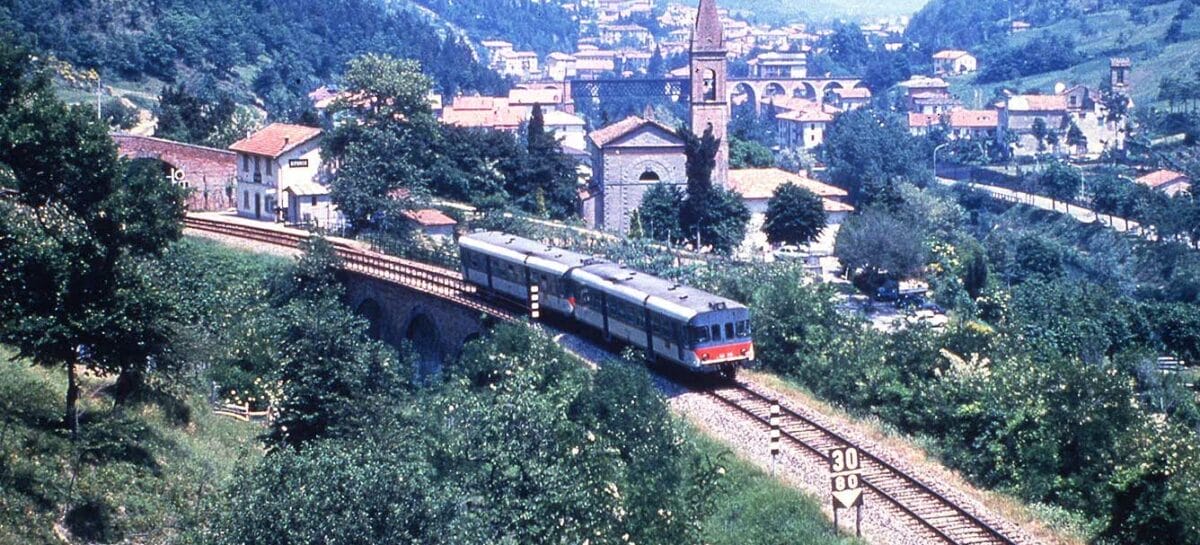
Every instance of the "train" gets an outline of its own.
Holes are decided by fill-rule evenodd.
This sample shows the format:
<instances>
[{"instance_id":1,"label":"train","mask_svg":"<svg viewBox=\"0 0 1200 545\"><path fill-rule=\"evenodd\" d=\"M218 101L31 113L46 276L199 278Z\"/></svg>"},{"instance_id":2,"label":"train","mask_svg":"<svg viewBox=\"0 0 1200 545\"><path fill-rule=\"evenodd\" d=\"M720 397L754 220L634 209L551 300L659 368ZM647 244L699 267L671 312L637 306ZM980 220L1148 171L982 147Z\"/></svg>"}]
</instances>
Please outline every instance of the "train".
<instances>
[{"instance_id":1,"label":"train","mask_svg":"<svg viewBox=\"0 0 1200 545\"><path fill-rule=\"evenodd\" d=\"M664 361L700 374L719 374L731 378L755 357L749 308L738 302L629 268L623 265L588 255L554 247L502 232L479 232L459 237L459 247L463 278L484 294L525 304L530 300L531 287L536 285L541 309L598 333L606 340L618 342L641 350L649 360Z\"/></svg>"}]
</instances>

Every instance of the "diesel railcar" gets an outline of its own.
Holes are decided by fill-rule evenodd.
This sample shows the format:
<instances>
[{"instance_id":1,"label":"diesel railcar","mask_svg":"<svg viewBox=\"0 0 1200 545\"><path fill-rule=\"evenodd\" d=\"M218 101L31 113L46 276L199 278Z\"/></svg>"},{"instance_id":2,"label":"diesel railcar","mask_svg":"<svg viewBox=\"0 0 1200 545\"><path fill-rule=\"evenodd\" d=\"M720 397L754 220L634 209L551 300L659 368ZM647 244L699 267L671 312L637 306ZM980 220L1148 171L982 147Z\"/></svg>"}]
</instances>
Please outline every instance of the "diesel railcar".
<instances>
[{"instance_id":1,"label":"diesel railcar","mask_svg":"<svg viewBox=\"0 0 1200 545\"><path fill-rule=\"evenodd\" d=\"M732 376L738 368L754 358L749 309L740 303L588 255L547 246L534 241L498 232L483 232L462 237L459 241L464 278L487 293L523 302L527 301L531 286L538 285L542 308L602 334L605 338L617 340L645 351L648 358L667 361L703 373L720 373Z\"/></svg>"}]
</instances>

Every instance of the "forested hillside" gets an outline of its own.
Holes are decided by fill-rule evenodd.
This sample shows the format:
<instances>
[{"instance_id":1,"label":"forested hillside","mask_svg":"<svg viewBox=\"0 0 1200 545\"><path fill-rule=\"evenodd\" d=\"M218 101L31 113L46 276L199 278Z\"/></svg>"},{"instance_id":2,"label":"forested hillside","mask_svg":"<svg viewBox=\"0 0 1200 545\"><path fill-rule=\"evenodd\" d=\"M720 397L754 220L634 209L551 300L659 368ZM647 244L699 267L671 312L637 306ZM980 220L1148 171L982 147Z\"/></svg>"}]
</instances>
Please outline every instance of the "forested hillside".
<instances>
[{"instance_id":1,"label":"forested hillside","mask_svg":"<svg viewBox=\"0 0 1200 545\"><path fill-rule=\"evenodd\" d=\"M459 37L438 29L422 15L392 8L379 0L280 0L268 2L249 0L14 0L0 5L0 29L15 34L19 40L82 68L96 68L107 81L118 79L140 83L152 81L193 83L190 87L212 90L221 86L244 99L256 94L271 113L289 117L302 107L304 94L339 73L351 57L370 50L420 60L441 91L449 94L461 90L497 91L507 83L478 62L470 46Z\"/></svg>"},{"instance_id":2,"label":"forested hillside","mask_svg":"<svg viewBox=\"0 0 1200 545\"><path fill-rule=\"evenodd\" d=\"M554 51L573 51L579 34L579 26L572 13L565 10L560 2L540 2L528 0L420 0L414 3L429 9L440 18L463 30L473 39L501 39L513 42L518 49L531 50L544 54Z\"/></svg>"},{"instance_id":3,"label":"forested hillside","mask_svg":"<svg viewBox=\"0 0 1200 545\"><path fill-rule=\"evenodd\" d=\"M912 19L907 31L908 38L928 49L949 47L966 48L1005 36L1011 20L1021 20L1036 26L1043 26L1069 18L1106 10L1161 4L1163 0L931 0Z\"/></svg>"}]
</instances>

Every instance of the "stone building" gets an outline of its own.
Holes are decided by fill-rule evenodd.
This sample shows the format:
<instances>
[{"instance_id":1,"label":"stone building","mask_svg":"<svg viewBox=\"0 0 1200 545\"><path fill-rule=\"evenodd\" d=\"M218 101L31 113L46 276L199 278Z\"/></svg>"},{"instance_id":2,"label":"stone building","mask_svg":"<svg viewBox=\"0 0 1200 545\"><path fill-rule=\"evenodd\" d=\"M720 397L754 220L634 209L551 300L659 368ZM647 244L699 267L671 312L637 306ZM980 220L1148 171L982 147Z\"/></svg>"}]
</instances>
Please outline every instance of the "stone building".
<instances>
[{"instance_id":1,"label":"stone building","mask_svg":"<svg viewBox=\"0 0 1200 545\"><path fill-rule=\"evenodd\" d=\"M677 185L686 185L684 141L674 129L656 121L634 116L592 132L589 136L594 175L591 184L582 196L582 214L588 226L622 234L627 233L632 212L639 207L645 191L659 182ZM710 129L720 141L713 177L713 184L728 187L729 157L728 130L729 108L727 101L727 62L721 20L714 0L701 0L691 43L691 60L688 69L691 78L690 113L690 130L699 135Z\"/></svg>"},{"instance_id":2,"label":"stone building","mask_svg":"<svg viewBox=\"0 0 1200 545\"><path fill-rule=\"evenodd\" d=\"M632 211L639 207L646 191L660 182L675 185L686 185L686 160L683 141L672 128L652 120L630 117L589 134L592 146L594 180L598 181L583 199L583 217L589 226L624 234L628 231Z\"/></svg>"}]
</instances>

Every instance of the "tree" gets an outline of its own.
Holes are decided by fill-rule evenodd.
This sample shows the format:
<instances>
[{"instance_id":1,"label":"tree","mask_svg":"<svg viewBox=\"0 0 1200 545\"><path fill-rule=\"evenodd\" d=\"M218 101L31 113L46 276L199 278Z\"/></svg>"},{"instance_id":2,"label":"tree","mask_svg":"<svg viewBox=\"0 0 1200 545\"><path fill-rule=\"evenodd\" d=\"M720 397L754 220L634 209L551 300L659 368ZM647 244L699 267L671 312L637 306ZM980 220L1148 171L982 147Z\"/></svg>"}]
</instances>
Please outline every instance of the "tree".
<instances>
[{"instance_id":1,"label":"tree","mask_svg":"<svg viewBox=\"0 0 1200 545\"><path fill-rule=\"evenodd\" d=\"M647 75L650 77L661 77L666 71L665 62L660 47L656 45L652 55L648 63Z\"/></svg>"},{"instance_id":2,"label":"tree","mask_svg":"<svg viewBox=\"0 0 1200 545\"><path fill-rule=\"evenodd\" d=\"M931 178L930 159L931 153L923 147L920 141L908 132L907 124L894 115L863 108L838 115L827 132L822 152L829 167L829 176L833 183L849 191L854 202L859 205L894 199L897 185L904 182L922 185Z\"/></svg>"},{"instance_id":3,"label":"tree","mask_svg":"<svg viewBox=\"0 0 1200 545\"><path fill-rule=\"evenodd\" d=\"M981 249L972 253L963 273L963 282L964 288L972 299L977 299L982 295L988 284L988 263L986 254Z\"/></svg>"},{"instance_id":4,"label":"tree","mask_svg":"<svg viewBox=\"0 0 1200 545\"><path fill-rule=\"evenodd\" d=\"M1183 33L1182 22L1177 19L1171 22L1165 32L1163 39L1168 44L1178 43L1184 39Z\"/></svg>"},{"instance_id":5,"label":"tree","mask_svg":"<svg viewBox=\"0 0 1200 545\"><path fill-rule=\"evenodd\" d=\"M852 217L843 224L838 234L835 245L835 253L851 275L868 287L878 286L886 279L899 280L911 277L920 272L927 262L923 234L899 221L888 212L877 208L871 208L861 214Z\"/></svg>"},{"instance_id":6,"label":"tree","mask_svg":"<svg viewBox=\"0 0 1200 545\"><path fill-rule=\"evenodd\" d=\"M778 187L768 203L764 229L770 242L804 245L817 239L825 228L828 220L821 197L806 189L789 182Z\"/></svg>"},{"instance_id":7,"label":"tree","mask_svg":"<svg viewBox=\"0 0 1200 545\"><path fill-rule=\"evenodd\" d=\"M388 55L368 54L349 61L347 66L343 96L331 108L332 114L345 113L357 121L340 124L324 142L323 156L328 162L340 165L332 179L331 198L345 216L354 231L375 230L400 232L405 224L401 213L415 206L423 196L429 183L429 169L435 159L431 151L437 147L438 124L428 103L431 81L416 61L396 59Z\"/></svg>"},{"instance_id":8,"label":"tree","mask_svg":"<svg viewBox=\"0 0 1200 545\"><path fill-rule=\"evenodd\" d=\"M712 172L715 167L719 144L710 127L699 137L683 128L679 132L685 143L686 169L688 179L687 194L680 211L680 226L684 239L690 239L694 236L698 251L708 245L720 252L728 252L743 242L750 214L738 195L712 185Z\"/></svg>"},{"instance_id":9,"label":"tree","mask_svg":"<svg viewBox=\"0 0 1200 545\"><path fill-rule=\"evenodd\" d=\"M1079 171L1062 162L1054 161L1049 164L1039 177L1038 182L1039 186L1043 188L1052 199L1064 201L1067 206L1068 214L1070 210L1070 201L1077 196L1083 185L1083 178Z\"/></svg>"},{"instance_id":10,"label":"tree","mask_svg":"<svg viewBox=\"0 0 1200 545\"><path fill-rule=\"evenodd\" d=\"M100 374L137 372L146 368L148 359L163 348L165 310L148 291L139 260L154 256L180 235L183 191L161 177L122 162L104 124L95 122L95 111L85 107L68 107L55 98L47 75L32 68L28 53L6 38L0 41L0 71L6 84L0 92L0 164L17 196L0 204L0 340L41 366L64 368L68 378L64 424L73 434L78 428L76 405L79 394L75 365L82 364Z\"/></svg>"},{"instance_id":11,"label":"tree","mask_svg":"<svg viewBox=\"0 0 1200 545\"><path fill-rule=\"evenodd\" d=\"M339 262L330 243L319 237L306 242L303 255L295 266L290 285L281 295L290 300L281 310L281 323L275 345L279 347L279 397L273 404L274 416L269 433L264 438L269 448L277 450L286 446L298 449L317 439L347 437L364 426L371 413L398 389L410 383L391 349L368 336L368 326L365 320L351 312L341 300L343 291L335 276Z\"/></svg>"},{"instance_id":12,"label":"tree","mask_svg":"<svg viewBox=\"0 0 1200 545\"><path fill-rule=\"evenodd\" d=\"M771 167L775 165L774 155L769 148L755 141L749 141L734 137L730 137L730 169L763 168Z\"/></svg>"},{"instance_id":13,"label":"tree","mask_svg":"<svg viewBox=\"0 0 1200 545\"><path fill-rule=\"evenodd\" d=\"M530 120L525 128L526 150L520 161L520 166L508 190L520 207L527 211L556 219L565 219L576 216L578 208L578 176L574 161L564 153L553 132L546 130L541 105L535 105Z\"/></svg>"},{"instance_id":14,"label":"tree","mask_svg":"<svg viewBox=\"0 0 1200 545\"><path fill-rule=\"evenodd\" d=\"M1044 119L1039 117L1035 119L1032 125L1031 133L1036 139L1038 146L1038 151L1045 151L1046 147L1046 142L1050 132Z\"/></svg>"},{"instance_id":15,"label":"tree","mask_svg":"<svg viewBox=\"0 0 1200 545\"><path fill-rule=\"evenodd\" d=\"M1110 216L1110 218L1115 218L1122 210L1122 203L1129 184L1113 172L1102 172L1087 179L1085 186L1091 198L1091 206L1096 213Z\"/></svg>"},{"instance_id":16,"label":"tree","mask_svg":"<svg viewBox=\"0 0 1200 545\"><path fill-rule=\"evenodd\" d=\"M1088 140L1082 131L1074 121L1071 121L1067 134L1067 144L1071 147L1073 152L1080 153L1086 152Z\"/></svg>"},{"instance_id":17,"label":"tree","mask_svg":"<svg viewBox=\"0 0 1200 545\"><path fill-rule=\"evenodd\" d=\"M222 95L213 100L207 100L191 93L183 84L174 87L166 85L160 94L157 111L158 121L155 134L159 137L194 144L220 144L212 140L220 130L224 130L233 125L237 107L229 96Z\"/></svg>"},{"instance_id":18,"label":"tree","mask_svg":"<svg viewBox=\"0 0 1200 545\"><path fill-rule=\"evenodd\" d=\"M680 227L680 212L685 195L677 185L668 184L659 182L644 193L638 212L644 234L653 240L664 241L679 241L684 235Z\"/></svg>"}]
</instances>

